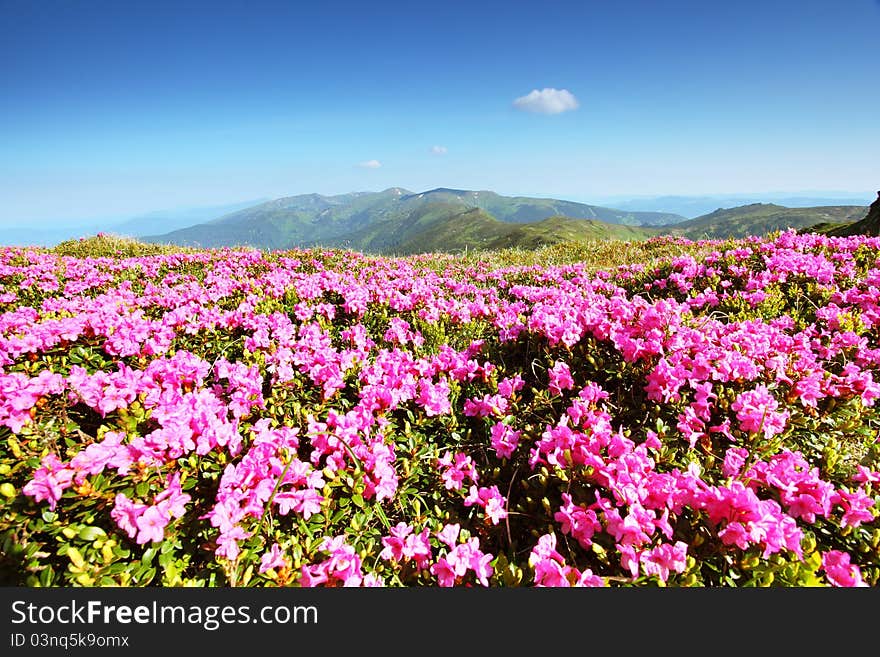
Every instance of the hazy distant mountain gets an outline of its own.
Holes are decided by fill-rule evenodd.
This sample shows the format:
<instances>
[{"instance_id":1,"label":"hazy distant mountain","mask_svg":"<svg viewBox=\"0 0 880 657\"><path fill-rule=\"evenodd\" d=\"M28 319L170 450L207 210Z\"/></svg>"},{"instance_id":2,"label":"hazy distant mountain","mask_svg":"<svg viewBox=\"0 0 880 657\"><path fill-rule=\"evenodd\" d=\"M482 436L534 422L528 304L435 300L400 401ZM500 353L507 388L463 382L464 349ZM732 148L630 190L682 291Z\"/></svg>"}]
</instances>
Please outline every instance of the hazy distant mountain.
<instances>
[{"instance_id":1,"label":"hazy distant mountain","mask_svg":"<svg viewBox=\"0 0 880 657\"><path fill-rule=\"evenodd\" d=\"M120 223L111 225L108 229L118 234L136 237L172 231L213 219L244 208L251 207L266 200L264 198L230 204L157 211L134 217Z\"/></svg>"},{"instance_id":2,"label":"hazy distant mountain","mask_svg":"<svg viewBox=\"0 0 880 657\"><path fill-rule=\"evenodd\" d=\"M626 199L615 199L608 203L623 210L636 211L649 210L676 213L687 218L696 218L722 208L730 208L761 203L770 203L789 208L802 208L832 206L867 206L873 197L870 193L863 196L853 195L812 194L808 195L786 195L778 193L769 194L738 194L725 196L717 195L693 196L663 196Z\"/></svg>"},{"instance_id":3,"label":"hazy distant mountain","mask_svg":"<svg viewBox=\"0 0 880 657\"><path fill-rule=\"evenodd\" d=\"M844 224L856 221L864 217L867 211L867 206L828 206L801 208L790 208L775 204L755 203L727 209L720 209L700 217L673 225L659 228L673 234L679 234L693 240L708 239L740 238L750 236L759 236L778 230L797 229L807 229L822 224Z\"/></svg>"},{"instance_id":4,"label":"hazy distant mountain","mask_svg":"<svg viewBox=\"0 0 880 657\"><path fill-rule=\"evenodd\" d=\"M259 199L230 204L157 211L126 219L36 221L0 227L0 245L39 246L51 247L62 241L96 234L102 232L134 237L170 231L206 221L246 207L251 207L265 199Z\"/></svg>"},{"instance_id":5,"label":"hazy distant mountain","mask_svg":"<svg viewBox=\"0 0 880 657\"><path fill-rule=\"evenodd\" d=\"M459 190L442 188L416 193L400 188L390 188L380 192L363 192L332 196L312 194L281 198L229 214L213 221L164 234L145 237L147 241L202 247L253 246L260 248L279 249L320 244L327 245L338 244L375 252L396 248L421 248L420 242L434 242L426 236L416 239L415 234L429 224L435 232L441 230L457 243L466 241L453 236L452 227L467 234L483 235L480 240L497 239L507 230L494 225L487 229L489 219L503 225L535 223L556 216L624 225L657 224L683 221L684 217L670 213L634 212L553 199L502 196L490 191ZM482 213L464 214L478 208ZM392 233L395 237L382 237Z\"/></svg>"},{"instance_id":6,"label":"hazy distant mountain","mask_svg":"<svg viewBox=\"0 0 880 657\"><path fill-rule=\"evenodd\" d=\"M92 224L61 222L34 222L30 225L0 226L0 246L27 246L50 247L55 245L62 241L95 234L108 228L106 224Z\"/></svg>"}]
</instances>

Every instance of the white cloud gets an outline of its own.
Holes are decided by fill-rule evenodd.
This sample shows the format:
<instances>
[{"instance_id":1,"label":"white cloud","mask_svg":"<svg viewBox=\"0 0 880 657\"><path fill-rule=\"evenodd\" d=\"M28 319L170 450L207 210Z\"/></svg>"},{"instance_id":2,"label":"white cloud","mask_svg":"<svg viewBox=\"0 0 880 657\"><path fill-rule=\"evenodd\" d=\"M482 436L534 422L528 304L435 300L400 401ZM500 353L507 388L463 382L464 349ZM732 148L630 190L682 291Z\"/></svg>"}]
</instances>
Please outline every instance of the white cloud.
<instances>
[{"instance_id":1,"label":"white cloud","mask_svg":"<svg viewBox=\"0 0 880 657\"><path fill-rule=\"evenodd\" d=\"M514 100L513 105L520 110L534 113L551 114L556 114L575 109L579 107L579 103L575 96L566 89L545 88L540 91L536 89L525 95Z\"/></svg>"},{"instance_id":2,"label":"white cloud","mask_svg":"<svg viewBox=\"0 0 880 657\"><path fill-rule=\"evenodd\" d=\"M431 149L431 153L437 155L445 155L448 151L447 147L440 145L434 145Z\"/></svg>"},{"instance_id":3,"label":"white cloud","mask_svg":"<svg viewBox=\"0 0 880 657\"><path fill-rule=\"evenodd\" d=\"M381 162L375 159L364 161L359 163L358 166L362 168L372 169L376 169L382 166Z\"/></svg>"}]
</instances>

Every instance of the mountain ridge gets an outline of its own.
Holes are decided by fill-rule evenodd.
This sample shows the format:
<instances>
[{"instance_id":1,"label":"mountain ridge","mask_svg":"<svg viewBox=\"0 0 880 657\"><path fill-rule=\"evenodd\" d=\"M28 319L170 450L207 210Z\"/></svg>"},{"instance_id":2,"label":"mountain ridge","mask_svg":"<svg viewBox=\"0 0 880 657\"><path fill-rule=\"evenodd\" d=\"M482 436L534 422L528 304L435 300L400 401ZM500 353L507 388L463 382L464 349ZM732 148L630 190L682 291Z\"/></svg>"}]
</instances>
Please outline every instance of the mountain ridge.
<instances>
[{"instance_id":1,"label":"mountain ridge","mask_svg":"<svg viewBox=\"0 0 880 657\"><path fill-rule=\"evenodd\" d=\"M672 223L685 220L682 216L669 213L633 212L557 199L504 196L488 190L465 190L443 187L417 192L398 187L392 187L378 192L357 192L332 196L305 194L275 199L219 217L211 221L163 234L139 236L147 242L165 242L187 246L216 247L243 245L274 249L295 247L318 243L333 243L378 224L402 221L425 206L438 204L447 206L447 218L451 218L468 209L479 208L494 219L505 224L527 224L558 216L632 226L647 224Z\"/></svg>"},{"instance_id":2,"label":"mountain ridge","mask_svg":"<svg viewBox=\"0 0 880 657\"><path fill-rule=\"evenodd\" d=\"M840 225L856 221L862 217L867 208L860 206L824 206L808 208L791 208L771 203L755 203L731 208L721 208L700 217L659 228L673 235L681 235L693 240L739 238L764 235L770 232L790 229L805 230L820 224Z\"/></svg>"},{"instance_id":3,"label":"mountain ridge","mask_svg":"<svg viewBox=\"0 0 880 657\"><path fill-rule=\"evenodd\" d=\"M344 248L382 254L406 254L433 251L457 252L468 249L533 248L565 240L616 239L640 240L660 235L684 236L692 240L738 238L790 229L824 231L859 221L867 208L847 205L790 208L776 203L756 202L730 208L719 208L691 220L671 213L633 212L551 198L504 196L488 190L469 190L439 187L416 193L402 187L390 187L378 192L353 192L329 196L312 193L277 198L221 216L208 222L161 235L143 237L144 241L210 248L229 246L250 246L267 249L285 249L316 246Z\"/></svg>"}]
</instances>

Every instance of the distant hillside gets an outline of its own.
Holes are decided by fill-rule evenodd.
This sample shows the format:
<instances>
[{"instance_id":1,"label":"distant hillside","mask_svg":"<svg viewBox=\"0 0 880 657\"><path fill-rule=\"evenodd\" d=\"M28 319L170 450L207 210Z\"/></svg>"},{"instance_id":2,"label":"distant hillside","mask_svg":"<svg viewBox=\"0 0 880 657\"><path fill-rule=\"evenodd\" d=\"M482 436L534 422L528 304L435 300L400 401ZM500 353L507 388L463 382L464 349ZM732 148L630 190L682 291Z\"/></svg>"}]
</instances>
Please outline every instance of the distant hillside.
<instances>
[{"instance_id":1,"label":"distant hillside","mask_svg":"<svg viewBox=\"0 0 880 657\"><path fill-rule=\"evenodd\" d=\"M628 226L616 225L594 220L574 219L566 217L552 217L541 221L519 226L488 245L490 249L514 248L535 249L544 246L566 242L582 242L592 240L626 240L639 241L660 235L661 231L648 227Z\"/></svg>"},{"instance_id":2,"label":"distant hillside","mask_svg":"<svg viewBox=\"0 0 880 657\"><path fill-rule=\"evenodd\" d=\"M318 244L349 244L356 248L378 252L393 248L422 248L419 244L433 242L428 236L414 237L427 224L450 232L453 225L462 235L449 235L450 244L471 244L472 239L496 239L507 232L496 226L490 230L483 224L488 218L507 226L534 223L557 216L623 225L672 223L684 220L682 216L665 213L622 211L604 207L551 199L501 196L490 191L473 191L442 188L416 193L400 188L390 188L380 192L363 192L332 196L312 194L281 198L228 214L212 221L163 234L143 237L144 241L188 246L213 247L245 245L269 249L281 249ZM462 219L460 215L475 208L481 210ZM442 220L460 217L448 225ZM473 226L464 221L469 217Z\"/></svg>"},{"instance_id":3,"label":"distant hillside","mask_svg":"<svg viewBox=\"0 0 880 657\"><path fill-rule=\"evenodd\" d=\"M373 224L339 239L320 242L321 246L348 248L364 252L403 255L430 252L457 252L476 249L522 248L531 249L564 241L584 241L590 239L645 239L658 234L650 229L610 224L594 220L553 217L538 222L519 224L499 221L479 207L462 210L461 206L450 203L429 203L406 216Z\"/></svg>"},{"instance_id":4,"label":"distant hillside","mask_svg":"<svg viewBox=\"0 0 880 657\"><path fill-rule=\"evenodd\" d=\"M862 218L850 224L846 224L830 229L827 233L832 236L846 236L859 235L880 236L880 191L877 191L877 197L869 207L866 215Z\"/></svg>"},{"instance_id":5,"label":"distant hillside","mask_svg":"<svg viewBox=\"0 0 880 657\"><path fill-rule=\"evenodd\" d=\"M863 206L871 202L872 194L820 194L798 195L778 193L756 194L707 195L693 196L662 196L627 199L613 199L606 204L626 211L641 211L646 210L675 213L688 218L697 218L713 211L718 208L730 208L759 203L771 203L788 208L805 208L829 206Z\"/></svg>"},{"instance_id":6,"label":"distant hillside","mask_svg":"<svg viewBox=\"0 0 880 657\"><path fill-rule=\"evenodd\" d=\"M174 210L155 211L129 219L120 223L111 226L113 233L135 237L166 232L180 229L207 221L223 215L253 206L266 200L258 199L249 201L223 205L185 208Z\"/></svg>"},{"instance_id":7,"label":"distant hillside","mask_svg":"<svg viewBox=\"0 0 880 657\"><path fill-rule=\"evenodd\" d=\"M760 236L778 230L797 229L806 229L819 224L843 224L856 221L864 216L867 208L860 206L829 206L802 208L790 208L774 204L756 203L727 209L720 209L700 217L673 225L661 227L665 232L681 235L693 240L710 239L740 238L750 236Z\"/></svg>"},{"instance_id":8,"label":"distant hillside","mask_svg":"<svg viewBox=\"0 0 880 657\"><path fill-rule=\"evenodd\" d=\"M593 219L608 223L631 225L650 225L673 224L686 218L672 213L654 212L636 212L548 198L516 197L506 197L490 191L475 191L438 188L425 192L402 197L401 201L443 202L453 204L462 204L483 209L500 221L514 223L531 223L555 216L561 216L579 219Z\"/></svg>"}]
</instances>

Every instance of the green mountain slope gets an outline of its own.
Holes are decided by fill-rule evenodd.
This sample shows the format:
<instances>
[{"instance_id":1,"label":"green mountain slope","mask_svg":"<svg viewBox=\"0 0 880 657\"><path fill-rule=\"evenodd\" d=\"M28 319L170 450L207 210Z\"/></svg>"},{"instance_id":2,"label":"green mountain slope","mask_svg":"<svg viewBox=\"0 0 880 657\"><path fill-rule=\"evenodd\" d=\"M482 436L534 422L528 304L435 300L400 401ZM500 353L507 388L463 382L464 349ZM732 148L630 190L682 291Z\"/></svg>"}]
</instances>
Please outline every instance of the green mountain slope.
<instances>
[{"instance_id":1,"label":"green mountain slope","mask_svg":"<svg viewBox=\"0 0 880 657\"><path fill-rule=\"evenodd\" d=\"M576 219L584 219L624 225L671 223L684 220L682 216L665 213L631 212L552 199L501 196L489 191L471 191L440 188L416 194L401 188L390 188L379 193L364 192L333 196L312 194L281 198L229 214L212 221L161 235L145 236L144 241L188 246L213 247L245 245L271 249L289 248L314 244L374 244L376 249L387 249L391 245L383 242L382 233L394 229L398 246L409 240L413 230L436 219L451 218L471 209L480 209L488 216L506 225L528 224L561 215ZM469 224L460 226L465 232L464 236L453 238L463 243L470 243L468 235L478 229ZM486 218L482 215L473 215L478 224ZM501 234L493 228L491 239Z\"/></svg>"},{"instance_id":2,"label":"green mountain slope","mask_svg":"<svg viewBox=\"0 0 880 657\"><path fill-rule=\"evenodd\" d=\"M460 203L472 207L479 207L501 221L515 223L531 223L555 216L562 216L579 219L592 219L604 222L631 225L650 225L671 224L685 220L682 216L670 213L652 212L635 212L556 199L523 197L507 197L488 191L457 190L445 188L438 188L429 191L411 195L400 199L404 202L442 202L452 204Z\"/></svg>"},{"instance_id":3,"label":"green mountain slope","mask_svg":"<svg viewBox=\"0 0 880 657\"><path fill-rule=\"evenodd\" d=\"M452 252L475 247L497 237L507 226L478 208L463 208L459 205L439 202L425 204L407 214L375 223L336 239L317 241L306 246L320 245L332 247L349 248L363 252L408 254L417 252L446 251Z\"/></svg>"},{"instance_id":4,"label":"green mountain slope","mask_svg":"<svg viewBox=\"0 0 880 657\"><path fill-rule=\"evenodd\" d=\"M184 246L217 247L244 245L270 249L280 249L339 236L376 222L399 216L407 210L399 207L399 197L410 193L397 187L377 193L353 193L335 196L312 194L281 198L228 214L212 221L161 235L143 237L144 241L170 243Z\"/></svg>"},{"instance_id":5,"label":"green mountain slope","mask_svg":"<svg viewBox=\"0 0 880 657\"><path fill-rule=\"evenodd\" d=\"M778 230L797 229L807 229L818 224L843 224L858 220L865 215L866 208L859 206L832 206L801 208L790 208L773 204L756 203L727 209L720 209L698 218L668 226L662 226L662 230L671 234L682 235L690 239L721 239L763 235Z\"/></svg>"},{"instance_id":6,"label":"green mountain slope","mask_svg":"<svg viewBox=\"0 0 880 657\"><path fill-rule=\"evenodd\" d=\"M542 221L518 226L488 245L490 249L516 248L535 249L544 246L565 242L580 242L592 240L645 240L660 234L659 230L648 227L625 226L606 223L594 220L576 219L565 217L552 217Z\"/></svg>"},{"instance_id":7,"label":"green mountain slope","mask_svg":"<svg viewBox=\"0 0 880 657\"><path fill-rule=\"evenodd\" d=\"M842 225L827 231L830 236L842 236L863 235L876 236L880 235L880 190L876 199L869 207L867 213L864 217L852 223Z\"/></svg>"},{"instance_id":8,"label":"green mountain slope","mask_svg":"<svg viewBox=\"0 0 880 657\"><path fill-rule=\"evenodd\" d=\"M460 209L458 205L447 203L430 203L404 217L374 224L339 239L320 242L321 246L348 248L364 252L402 255L430 252L460 252L465 250L482 249L519 248L532 249L561 242L575 242L596 239L641 240L659 234L655 229L616 225L593 220L553 217L529 224L517 224L499 221L481 208Z\"/></svg>"}]
</instances>

